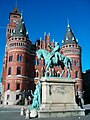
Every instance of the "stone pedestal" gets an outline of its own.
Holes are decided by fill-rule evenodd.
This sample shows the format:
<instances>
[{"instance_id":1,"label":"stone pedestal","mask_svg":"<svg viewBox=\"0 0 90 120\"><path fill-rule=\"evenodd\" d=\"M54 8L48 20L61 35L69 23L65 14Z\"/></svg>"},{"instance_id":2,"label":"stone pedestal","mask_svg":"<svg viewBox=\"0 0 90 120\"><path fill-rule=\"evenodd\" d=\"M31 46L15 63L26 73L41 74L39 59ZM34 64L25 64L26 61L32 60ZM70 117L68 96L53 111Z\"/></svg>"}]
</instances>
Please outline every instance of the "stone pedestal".
<instances>
[{"instance_id":1,"label":"stone pedestal","mask_svg":"<svg viewBox=\"0 0 90 120\"><path fill-rule=\"evenodd\" d=\"M51 77L49 78L41 78L42 90L42 97L40 109L38 112L38 117L55 117L72 116L85 115L84 110L82 109L78 106L77 105L75 99L75 81L73 79L69 78L59 78Z\"/></svg>"}]
</instances>

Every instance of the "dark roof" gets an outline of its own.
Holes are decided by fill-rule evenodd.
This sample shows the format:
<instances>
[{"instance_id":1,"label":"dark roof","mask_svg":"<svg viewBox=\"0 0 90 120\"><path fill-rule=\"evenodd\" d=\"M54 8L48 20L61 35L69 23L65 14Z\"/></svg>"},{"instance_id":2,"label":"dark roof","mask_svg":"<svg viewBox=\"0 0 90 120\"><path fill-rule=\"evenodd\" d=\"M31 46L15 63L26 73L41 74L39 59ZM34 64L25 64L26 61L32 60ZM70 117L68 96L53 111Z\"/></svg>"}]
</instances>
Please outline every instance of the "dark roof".
<instances>
[{"instance_id":1,"label":"dark roof","mask_svg":"<svg viewBox=\"0 0 90 120\"><path fill-rule=\"evenodd\" d=\"M9 15L9 17L10 19L10 15L14 14L15 15L20 15L21 17L21 15L16 5L15 7Z\"/></svg>"},{"instance_id":2,"label":"dark roof","mask_svg":"<svg viewBox=\"0 0 90 120\"><path fill-rule=\"evenodd\" d=\"M11 13L18 14L20 14L18 9L16 5L15 7L12 11Z\"/></svg>"},{"instance_id":3,"label":"dark roof","mask_svg":"<svg viewBox=\"0 0 90 120\"><path fill-rule=\"evenodd\" d=\"M13 32L12 37L27 37L28 39L28 34L26 30L26 28L24 22L22 18L19 19L21 20L18 20L16 24L16 28Z\"/></svg>"},{"instance_id":4,"label":"dark roof","mask_svg":"<svg viewBox=\"0 0 90 120\"><path fill-rule=\"evenodd\" d=\"M68 44L78 44L78 43L74 35L74 34L71 29L70 25L68 24L65 36L63 41L62 42L63 45Z\"/></svg>"}]
</instances>

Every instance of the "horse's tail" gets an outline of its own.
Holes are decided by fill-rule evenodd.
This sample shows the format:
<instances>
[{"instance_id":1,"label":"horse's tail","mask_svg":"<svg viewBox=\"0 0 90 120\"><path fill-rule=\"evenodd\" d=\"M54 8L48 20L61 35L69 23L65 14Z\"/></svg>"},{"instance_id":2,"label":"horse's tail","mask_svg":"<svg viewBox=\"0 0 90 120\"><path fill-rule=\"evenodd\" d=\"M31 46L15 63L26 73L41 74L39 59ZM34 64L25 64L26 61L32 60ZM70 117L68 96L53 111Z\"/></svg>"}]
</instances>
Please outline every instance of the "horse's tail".
<instances>
[{"instance_id":1,"label":"horse's tail","mask_svg":"<svg viewBox=\"0 0 90 120\"><path fill-rule=\"evenodd\" d=\"M70 62L70 68L72 71L72 64Z\"/></svg>"}]
</instances>

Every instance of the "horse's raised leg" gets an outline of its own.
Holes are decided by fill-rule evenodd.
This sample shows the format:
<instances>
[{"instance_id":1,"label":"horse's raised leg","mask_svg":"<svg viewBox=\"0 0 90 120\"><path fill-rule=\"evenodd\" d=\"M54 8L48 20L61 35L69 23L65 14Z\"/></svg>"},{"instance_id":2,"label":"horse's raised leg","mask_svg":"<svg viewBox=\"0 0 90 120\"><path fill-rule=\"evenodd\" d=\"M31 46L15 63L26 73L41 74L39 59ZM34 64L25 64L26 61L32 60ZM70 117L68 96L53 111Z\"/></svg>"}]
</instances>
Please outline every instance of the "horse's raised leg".
<instances>
[{"instance_id":1,"label":"horse's raised leg","mask_svg":"<svg viewBox=\"0 0 90 120\"><path fill-rule=\"evenodd\" d=\"M68 78L70 78L71 77L70 72L70 68L68 68Z\"/></svg>"},{"instance_id":2,"label":"horse's raised leg","mask_svg":"<svg viewBox=\"0 0 90 120\"><path fill-rule=\"evenodd\" d=\"M51 64L51 60L49 60L47 65L46 66L46 70L45 77L47 77L47 73L49 70Z\"/></svg>"},{"instance_id":3,"label":"horse's raised leg","mask_svg":"<svg viewBox=\"0 0 90 120\"><path fill-rule=\"evenodd\" d=\"M47 77L47 74L49 70L49 66L46 67L45 77Z\"/></svg>"},{"instance_id":4,"label":"horse's raised leg","mask_svg":"<svg viewBox=\"0 0 90 120\"><path fill-rule=\"evenodd\" d=\"M53 76L52 75L52 70L50 70L49 77Z\"/></svg>"}]
</instances>

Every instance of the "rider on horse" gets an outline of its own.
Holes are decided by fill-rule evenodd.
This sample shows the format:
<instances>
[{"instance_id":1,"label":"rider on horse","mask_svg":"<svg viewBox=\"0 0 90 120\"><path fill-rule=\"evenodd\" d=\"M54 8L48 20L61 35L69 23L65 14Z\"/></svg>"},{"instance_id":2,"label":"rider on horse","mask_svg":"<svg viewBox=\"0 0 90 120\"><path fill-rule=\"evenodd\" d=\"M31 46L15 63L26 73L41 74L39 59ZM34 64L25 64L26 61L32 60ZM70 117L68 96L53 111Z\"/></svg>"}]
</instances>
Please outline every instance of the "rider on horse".
<instances>
[{"instance_id":1,"label":"rider on horse","mask_svg":"<svg viewBox=\"0 0 90 120\"><path fill-rule=\"evenodd\" d=\"M49 58L51 60L55 55L56 60L56 64L58 62L58 58L60 47L58 42L55 42L55 46L53 47L49 45L47 46L52 50Z\"/></svg>"}]
</instances>

